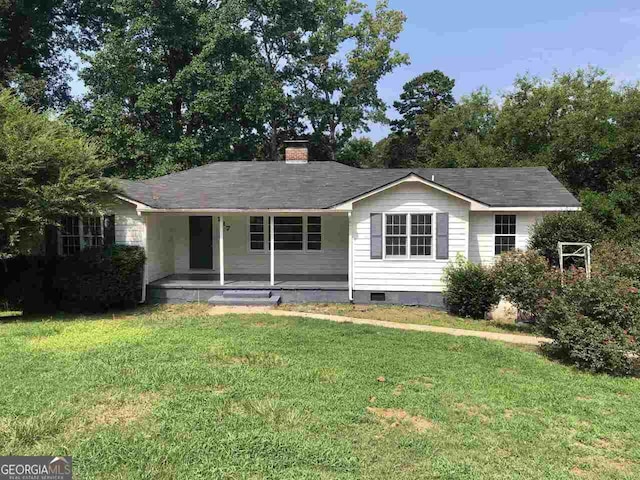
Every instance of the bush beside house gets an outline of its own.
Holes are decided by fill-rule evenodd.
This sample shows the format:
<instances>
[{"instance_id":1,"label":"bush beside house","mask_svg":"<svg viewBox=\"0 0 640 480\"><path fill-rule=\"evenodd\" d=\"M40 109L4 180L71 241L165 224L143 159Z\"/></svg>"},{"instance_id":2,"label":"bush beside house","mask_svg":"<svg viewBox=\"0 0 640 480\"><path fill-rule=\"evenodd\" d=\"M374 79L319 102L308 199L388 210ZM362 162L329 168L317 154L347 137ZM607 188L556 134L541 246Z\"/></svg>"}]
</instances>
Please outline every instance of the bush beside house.
<instances>
[{"instance_id":1,"label":"bush beside house","mask_svg":"<svg viewBox=\"0 0 640 480\"><path fill-rule=\"evenodd\" d=\"M518 310L519 317L525 317L529 319L535 319L552 296L560 287L560 277L558 271L552 268L544 257L533 250L522 251L516 250L504 253L497 258L492 270L498 295L504 298L514 305Z\"/></svg>"},{"instance_id":2,"label":"bush beside house","mask_svg":"<svg viewBox=\"0 0 640 480\"><path fill-rule=\"evenodd\" d=\"M0 287L3 291L0 295L10 307L22 310L26 313L52 312L57 310L73 312L96 312L105 311L111 308L124 308L136 306L141 297L145 256L144 251L141 247L121 246L114 246L103 249L88 249L66 257L18 256L5 261L6 274Z\"/></svg>"},{"instance_id":3,"label":"bush beside house","mask_svg":"<svg viewBox=\"0 0 640 480\"><path fill-rule=\"evenodd\" d=\"M494 279L489 268L468 261L459 255L454 264L448 265L444 272L444 282L446 286L444 293L444 300L448 310L452 313L460 316L478 319L484 318L487 312L500 301L497 293Z\"/></svg>"},{"instance_id":4,"label":"bush beside house","mask_svg":"<svg viewBox=\"0 0 640 480\"><path fill-rule=\"evenodd\" d=\"M582 279L565 287L562 293L553 297L540 316L539 324L543 332L553 339L552 343L544 346L545 351L553 357L569 362L582 369L616 375L637 374L640 351L638 340L640 321L640 297L637 289L628 282L621 282L611 277L596 277L591 280Z\"/></svg>"}]
</instances>

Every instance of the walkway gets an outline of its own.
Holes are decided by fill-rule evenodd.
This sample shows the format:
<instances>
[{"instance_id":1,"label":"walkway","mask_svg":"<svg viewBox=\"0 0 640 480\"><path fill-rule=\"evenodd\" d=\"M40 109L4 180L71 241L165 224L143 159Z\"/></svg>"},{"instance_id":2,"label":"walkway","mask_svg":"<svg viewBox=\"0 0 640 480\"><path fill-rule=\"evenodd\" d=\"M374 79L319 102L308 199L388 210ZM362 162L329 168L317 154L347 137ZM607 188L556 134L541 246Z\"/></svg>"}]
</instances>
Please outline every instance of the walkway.
<instances>
[{"instance_id":1,"label":"walkway","mask_svg":"<svg viewBox=\"0 0 640 480\"><path fill-rule=\"evenodd\" d=\"M482 338L490 340L496 340L516 344L539 346L544 343L549 343L553 340L548 338L535 336L470 330L426 325L400 323L377 320L314 313L290 311L261 307L230 307L212 307L210 311L211 315L220 315L229 313L244 314L260 313L275 316L288 316L327 320L339 323L348 323L406 330L447 334L455 336L464 336Z\"/></svg>"}]
</instances>

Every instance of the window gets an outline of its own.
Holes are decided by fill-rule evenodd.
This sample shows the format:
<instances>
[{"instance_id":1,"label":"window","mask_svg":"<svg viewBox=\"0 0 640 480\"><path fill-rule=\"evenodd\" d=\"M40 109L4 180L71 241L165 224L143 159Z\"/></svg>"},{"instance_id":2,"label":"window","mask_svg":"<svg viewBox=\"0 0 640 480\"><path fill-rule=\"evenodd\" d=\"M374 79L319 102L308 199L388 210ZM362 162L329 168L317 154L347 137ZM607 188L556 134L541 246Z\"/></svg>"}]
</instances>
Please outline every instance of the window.
<instances>
[{"instance_id":1,"label":"window","mask_svg":"<svg viewBox=\"0 0 640 480\"><path fill-rule=\"evenodd\" d=\"M407 234L407 227L406 223L407 219L405 214L390 214L386 216L386 225L385 246L386 256L406 256Z\"/></svg>"},{"instance_id":2,"label":"window","mask_svg":"<svg viewBox=\"0 0 640 480\"><path fill-rule=\"evenodd\" d=\"M65 255L73 254L81 250L80 221L78 217L67 216L62 218L60 234L61 242L61 253Z\"/></svg>"},{"instance_id":3,"label":"window","mask_svg":"<svg viewBox=\"0 0 640 480\"><path fill-rule=\"evenodd\" d=\"M84 247L99 247L103 246L103 238L102 217L90 217L83 220L83 229Z\"/></svg>"},{"instance_id":4,"label":"window","mask_svg":"<svg viewBox=\"0 0 640 480\"><path fill-rule=\"evenodd\" d=\"M432 214L411 214L411 221L410 252L411 256L431 256L432 252Z\"/></svg>"},{"instance_id":5,"label":"window","mask_svg":"<svg viewBox=\"0 0 640 480\"><path fill-rule=\"evenodd\" d=\"M385 257L402 257L407 258L432 257L434 238L433 214L430 213L426 214L385 214Z\"/></svg>"},{"instance_id":6,"label":"window","mask_svg":"<svg viewBox=\"0 0 640 480\"><path fill-rule=\"evenodd\" d=\"M303 250L303 217L274 217L274 247L276 251L299 251Z\"/></svg>"},{"instance_id":7,"label":"window","mask_svg":"<svg viewBox=\"0 0 640 480\"><path fill-rule=\"evenodd\" d=\"M62 255L67 255L75 253L86 248L99 247L103 246L104 242L103 220L102 217L90 217L83 219L71 216L62 217L61 223L60 236L60 245L59 250Z\"/></svg>"},{"instance_id":8,"label":"window","mask_svg":"<svg viewBox=\"0 0 640 480\"><path fill-rule=\"evenodd\" d=\"M495 255L500 255L501 253L515 249L516 237L516 215L495 215Z\"/></svg>"},{"instance_id":9,"label":"window","mask_svg":"<svg viewBox=\"0 0 640 480\"><path fill-rule=\"evenodd\" d=\"M307 250L321 250L322 246L321 242L322 232L321 216L311 216L307 218Z\"/></svg>"},{"instance_id":10,"label":"window","mask_svg":"<svg viewBox=\"0 0 640 480\"><path fill-rule=\"evenodd\" d=\"M274 217L274 243L276 251L305 251L305 242L307 251L318 251L322 249L322 221L320 216L311 216L306 218L306 224L303 217ZM270 247L270 228L269 217L257 216L250 216L249 221L249 251L268 251Z\"/></svg>"},{"instance_id":11,"label":"window","mask_svg":"<svg viewBox=\"0 0 640 480\"><path fill-rule=\"evenodd\" d=\"M251 216L250 219L249 231L250 239L250 250L257 250L261 251L265 249L265 226L264 217L260 216Z\"/></svg>"}]
</instances>

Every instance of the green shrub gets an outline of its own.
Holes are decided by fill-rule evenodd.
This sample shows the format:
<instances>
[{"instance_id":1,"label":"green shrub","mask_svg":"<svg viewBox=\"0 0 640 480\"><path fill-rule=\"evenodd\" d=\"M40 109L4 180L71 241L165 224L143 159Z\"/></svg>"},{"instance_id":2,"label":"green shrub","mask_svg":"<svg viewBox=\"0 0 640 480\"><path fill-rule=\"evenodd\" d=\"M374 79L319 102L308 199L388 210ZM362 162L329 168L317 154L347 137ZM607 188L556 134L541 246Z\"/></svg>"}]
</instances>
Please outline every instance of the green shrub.
<instances>
[{"instance_id":1,"label":"green shrub","mask_svg":"<svg viewBox=\"0 0 640 480\"><path fill-rule=\"evenodd\" d=\"M622 283L612 278L595 277L591 280L581 280L565 287L562 293L553 298L539 317L539 323L545 334L553 339L552 343L544 347L545 351L552 356L569 362L582 369L616 375L637 374L637 363L640 350L637 340L640 317L640 297L637 289L627 281Z\"/></svg>"},{"instance_id":2,"label":"green shrub","mask_svg":"<svg viewBox=\"0 0 640 480\"><path fill-rule=\"evenodd\" d=\"M536 317L551 297L560 288L560 277L558 272L549 265L547 259L533 250L523 251L515 250L501 254L497 259L492 271L495 279L497 293L509 301L518 309L519 313L529 317Z\"/></svg>"},{"instance_id":3,"label":"green shrub","mask_svg":"<svg viewBox=\"0 0 640 480\"><path fill-rule=\"evenodd\" d=\"M55 285L59 295L59 308L64 311L75 311L90 312L103 311L113 308L125 308L135 306L140 300L141 296L143 268L145 260L144 250L138 247L120 246L115 246L105 249L88 249L71 256L60 258L56 272Z\"/></svg>"},{"instance_id":4,"label":"green shrub","mask_svg":"<svg viewBox=\"0 0 640 480\"><path fill-rule=\"evenodd\" d=\"M553 265L559 265L558 251L557 242L577 242L594 243L601 239L603 232L601 227L586 212L564 212L546 215L532 229L529 246L532 249L536 250L547 259Z\"/></svg>"},{"instance_id":5,"label":"green shrub","mask_svg":"<svg viewBox=\"0 0 640 480\"><path fill-rule=\"evenodd\" d=\"M141 247L115 246L105 249L89 249L67 257L18 256L5 261L6 270L0 281L0 299L11 308L20 309L27 313L48 313L57 310L80 312L93 312L102 311L112 308L124 308L136 305L141 296L143 270L145 259L144 251Z\"/></svg>"},{"instance_id":6,"label":"green shrub","mask_svg":"<svg viewBox=\"0 0 640 480\"><path fill-rule=\"evenodd\" d=\"M489 269L481 265L470 262L459 256L456 261L445 268L443 279L445 283L444 299L448 310L452 313L461 316L482 319L499 300L496 290L494 280Z\"/></svg>"},{"instance_id":7,"label":"green shrub","mask_svg":"<svg viewBox=\"0 0 640 480\"><path fill-rule=\"evenodd\" d=\"M640 244L624 245L614 241L604 241L597 245L592 252L592 265L594 273L601 276L611 276L621 278L626 278L634 281L640 283Z\"/></svg>"},{"instance_id":8,"label":"green shrub","mask_svg":"<svg viewBox=\"0 0 640 480\"><path fill-rule=\"evenodd\" d=\"M29 256L19 255L0 262L0 300L3 306L13 310L21 310L27 313L50 313L56 310L58 302L58 296L53 284L56 270L56 259L43 256Z\"/></svg>"}]
</instances>

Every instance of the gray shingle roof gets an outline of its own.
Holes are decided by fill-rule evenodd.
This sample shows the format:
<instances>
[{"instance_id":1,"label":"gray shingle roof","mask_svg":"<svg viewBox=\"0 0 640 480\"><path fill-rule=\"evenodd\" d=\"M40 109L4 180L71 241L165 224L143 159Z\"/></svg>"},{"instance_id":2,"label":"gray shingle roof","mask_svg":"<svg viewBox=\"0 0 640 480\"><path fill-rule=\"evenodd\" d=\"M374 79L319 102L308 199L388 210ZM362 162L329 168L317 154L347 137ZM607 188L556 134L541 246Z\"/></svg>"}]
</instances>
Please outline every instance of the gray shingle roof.
<instances>
[{"instance_id":1,"label":"gray shingle roof","mask_svg":"<svg viewBox=\"0 0 640 480\"><path fill-rule=\"evenodd\" d=\"M413 173L430 181L433 175L437 184L493 207L574 207L580 204L546 168L416 169L358 169L334 162L310 162L306 164L287 164L283 162L218 162L161 177L136 182L120 180L125 196L155 208L166 209L322 209L331 207L393 182Z\"/></svg>"}]
</instances>

